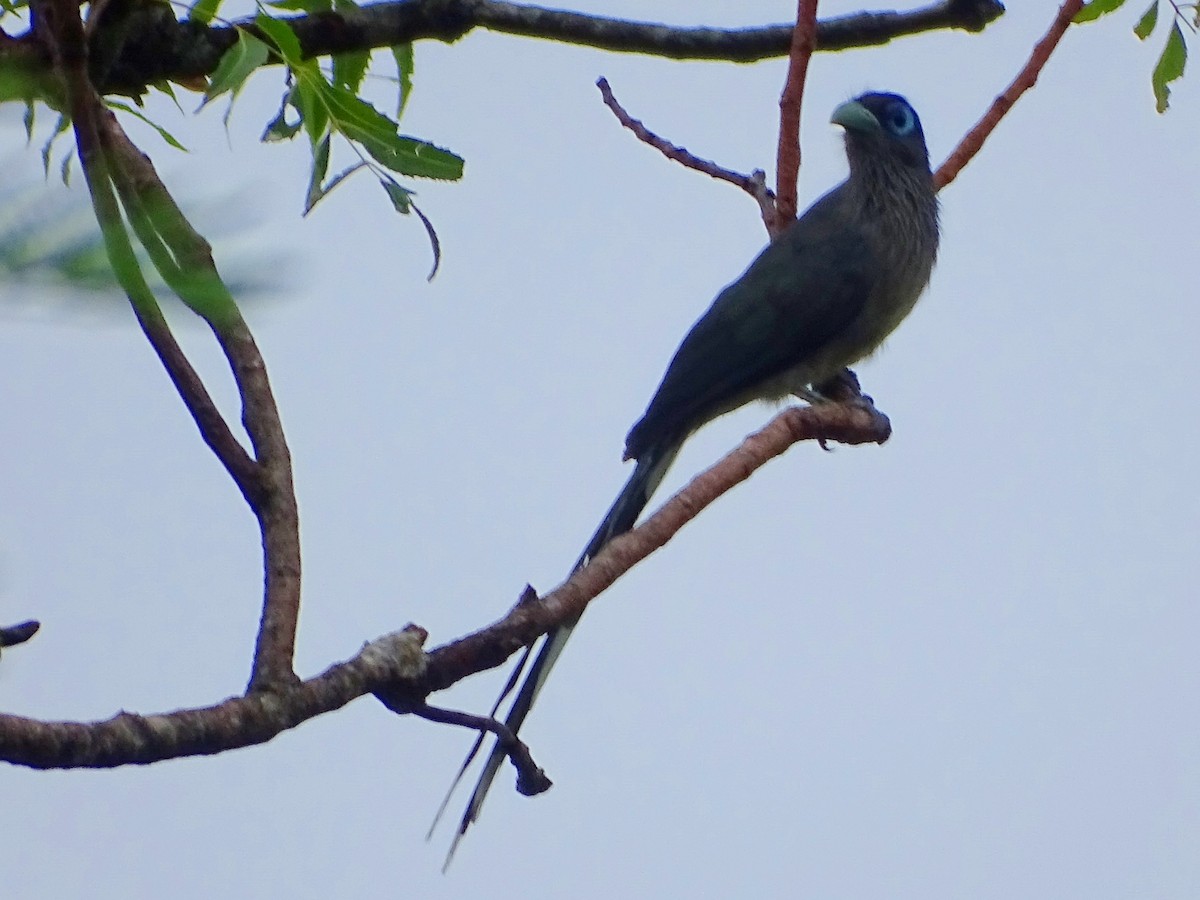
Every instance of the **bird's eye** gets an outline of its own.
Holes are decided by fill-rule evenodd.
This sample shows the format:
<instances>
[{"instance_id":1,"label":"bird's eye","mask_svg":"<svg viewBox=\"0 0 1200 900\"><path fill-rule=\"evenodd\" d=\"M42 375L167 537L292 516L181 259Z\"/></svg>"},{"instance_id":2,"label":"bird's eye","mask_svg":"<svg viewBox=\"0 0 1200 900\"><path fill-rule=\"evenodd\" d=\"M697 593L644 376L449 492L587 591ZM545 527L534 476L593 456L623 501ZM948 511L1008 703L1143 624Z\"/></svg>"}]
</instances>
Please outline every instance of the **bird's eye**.
<instances>
[{"instance_id":1,"label":"bird's eye","mask_svg":"<svg viewBox=\"0 0 1200 900\"><path fill-rule=\"evenodd\" d=\"M912 132L916 123L915 114L907 104L901 103L894 103L889 108L886 114L886 124L893 134L900 136L905 136Z\"/></svg>"}]
</instances>

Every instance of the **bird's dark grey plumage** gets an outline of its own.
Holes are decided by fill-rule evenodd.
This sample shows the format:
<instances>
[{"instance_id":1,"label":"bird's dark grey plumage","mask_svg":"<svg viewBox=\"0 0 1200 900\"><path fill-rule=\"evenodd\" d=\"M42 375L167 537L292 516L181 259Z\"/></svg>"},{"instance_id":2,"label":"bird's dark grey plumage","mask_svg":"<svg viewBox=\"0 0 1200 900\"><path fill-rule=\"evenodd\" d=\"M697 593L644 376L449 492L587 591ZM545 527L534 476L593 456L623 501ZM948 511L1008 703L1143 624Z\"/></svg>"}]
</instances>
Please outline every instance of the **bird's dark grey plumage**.
<instances>
[{"instance_id":1,"label":"bird's dark grey plumage","mask_svg":"<svg viewBox=\"0 0 1200 900\"><path fill-rule=\"evenodd\" d=\"M866 93L836 109L831 121L844 127L849 179L819 199L755 259L743 275L723 290L681 343L646 411L627 436L625 458L638 461L634 472L586 547L573 571L580 569L614 537L631 529L686 439L702 425L755 399L777 400L791 394L819 401L815 389L851 364L871 354L911 310L929 280L938 249L938 207L923 133L917 114L903 97L888 93ZM519 729L573 628L571 624L548 634L505 720L513 732ZM451 851L476 817L505 754L494 746L465 812ZM527 649L496 705L512 690L531 652ZM454 783L459 780L481 745L481 734Z\"/></svg>"}]
</instances>

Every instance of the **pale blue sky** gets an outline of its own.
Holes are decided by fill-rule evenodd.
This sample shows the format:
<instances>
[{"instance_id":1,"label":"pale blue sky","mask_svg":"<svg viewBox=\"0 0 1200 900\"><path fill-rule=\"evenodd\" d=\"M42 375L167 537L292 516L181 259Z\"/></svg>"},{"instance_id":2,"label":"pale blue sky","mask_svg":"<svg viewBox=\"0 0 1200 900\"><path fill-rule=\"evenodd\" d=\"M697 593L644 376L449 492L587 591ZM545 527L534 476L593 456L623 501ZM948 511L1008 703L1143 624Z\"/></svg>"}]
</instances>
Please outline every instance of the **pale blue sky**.
<instances>
[{"instance_id":1,"label":"pale blue sky","mask_svg":"<svg viewBox=\"0 0 1200 900\"><path fill-rule=\"evenodd\" d=\"M1039 82L943 199L944 246L931 288L911 318L858 374L896 429L884 448L796 448L716 504L591 608L524 733L556 787L534 801L514 795L507 771L447 878L439 872L450 829L427 846L423 834L470 735L391 715L369 699L243 752L116 771L49 773L0 767L7 823L0 853L6 894L15 897L327 898L332 896L974 898L1193 898L1200 894L1200 609L1196 601L1200 498L1195 232L1200 195L1194 176L1200 77L1184 80L1167 117L1155 114L1148 79L1157 52L1130 34L1140 7L1070 33ZM258 221L281 290L246 307L268 362L296 462L307 576L297 666L307 676L411 620L439 644L502 614L527 581L543 591L559 582L624 478L621 445L687 327L765 242L755 205L735 190L668 163L617 126L592 84L604 74L628 109L671 140L736 169L772 168L782 60L752 65L677 63L477 33L452 46L419 44L416 91L403 126L466 157L462 183L416 185L443 242L442 273L427 285L429 252L418 222L397 217L372 183L352 183L301 221L306 148L256 143L280 93L281 72L256 75L223 133L220 107L191 120L161 105L155 113L194 150L185 158L134 128L183 198L235 191L230 222ZM257 536L248 510L203 445L128 314L114 301L55 302L6 292L0 311L0 574L0 620L42 619L44 631L0 665L2 707L25 715L83 720L211 703L244 687L260 600ZM805 106L802 198L813 198L844 176L840 136L825 120L835 104L869 87L904 92L921 114L934 159L940 161L1017 69L1052 17L1052 4L1019 4L982 35L934 34L815 60ZM571 8L685 23L758 24L788 19L794 4L596 2ZM758 405L709 426L688 445L666 486L677 485L771 416ZM204 329L179 312L179 332L229 409L232 390ZM435 702L483 711L502 677L473 678Z\"/></svg>"}]
</instances>

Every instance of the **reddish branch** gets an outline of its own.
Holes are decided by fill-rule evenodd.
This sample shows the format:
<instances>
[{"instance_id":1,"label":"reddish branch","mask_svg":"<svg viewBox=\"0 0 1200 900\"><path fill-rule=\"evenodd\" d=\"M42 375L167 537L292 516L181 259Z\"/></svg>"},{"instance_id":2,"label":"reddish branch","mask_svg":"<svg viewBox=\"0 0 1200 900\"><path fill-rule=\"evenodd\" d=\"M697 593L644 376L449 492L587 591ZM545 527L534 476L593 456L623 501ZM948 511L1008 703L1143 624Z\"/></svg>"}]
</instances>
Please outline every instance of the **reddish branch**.
<instances>
[{"instance_id":1,"label":"reddish branch","mask_svg":"<svg viewBox=\"0 0 1200 900\"><path fill-rule=\"evenodd\" d=\"M847 444L884 443L890 435L890 422L864 398L857 401L788 408L706 471L699 474L638 527L609 543L586 567L546 595L533 600L523 599L502 619L474 633L430 652L418 692L419 697L447 688L468 674L501 665L517 650L535 640L551 628L578 619L589 603L632 567L668 542L682 527L716 499L797 442L805 440L831 440Z\"/></svg>"},{"instance_id":2,"label":"reddish branch","mask_svg":"<svg viewBox=\"0 0 1200 900\"><path fill-rule=\"evenodd\" d=\"M80 158L110 260L146 336L163 363L207 443L229 471L258 518L263 540L265 578L264 603L250 685L252 691L296 681L292 666L300 593L300 558L298 520L290 456L262 358L249 331L217 274L208 244L193 231L158 178L148 159L135 148L88 81L86 40L77 5L68 0L49 0L39 7L38 23L64 78ZM236 439L175 341L136 260L113 188L115 182L130 220L165 280L209 322L232 368L242 401L244 423L256 453L252 461Z\"/></svg>"},{"instance_id":3,"label":"reddish branch","mask_svg":"<svg viewBox=\"0 0 1200 900\"><path fill-rule=\"evenodd\" d=\"M766 187L764 171L756 170L750 176L738 173L691 154L686 148L672 144L651 131L639 120L632 117L616 99L607 80L601 77L596 83L602 95L604 102L612 111L622 125L632 131L638 139L660 151L664 156L684 166L737 186L755 198L763 212L764 221L774 214L774 194Z\"/></svg>"},{"instance_id":4,"label":"reddish branch","mask_svg":"<svg viewBox=\"0 0 1200 900\"><path fill-rule=\"evenodd\" d=\"M817 0L798 0L797 19L790 46L788 72L780 100L780 125L777 151L776 202L776 213L768 228L772 238L778 236L797 215L798 178L801 161L799 134L803 93L809 61L815 47Z\"/></svg>"},{"instance_id":5,"label":"reddish branch","mask_svg":"<svg viewBox=\"0 0 1200 900\"><path fill-rule=\"evenodd\" d=\"M437 718L438 712L425 707L425 698L473 674L502 665L511 655L551 629L576 619L589 603L627 570L660 547L719 496L800 440L833 440L848 444L883 443L891 433L889 421L863 398L858 401L783 410L772 422L691 482L636 529L613 541L583 571L541 598L529 592L506 616L477 632L423 654L424 631L415 625L371 643L355 658L299 684L279 684L211 707L147 716L123 713L107 721L91 723L44 723L20 717L0 715L0 759L37 768L108 767L214 753L260 743L315 716L335 710L358 697L373 692L389 709ZM521 773L536 787L536 767L524 762L520 747L513 746ZM457 721L478 728L479 721Z\"/></svg>"},{"instance_id":6,"label":"reddish branch","mask_svg":"<svg viewBox=\"0 0 1200 900\"><path fill-rule=\"evenodd\" d=\"M934 175L935 188L940 189L952 182L966 165L980 150L986 140L1023 93L1034 86L1040 73L1064 34L1084 4L1084 0L1065 0L1046 34L1034 47L1027 62L1007 88L997 96L989 109L974 127L967 133Z\"/></svg>"}]
</instances>

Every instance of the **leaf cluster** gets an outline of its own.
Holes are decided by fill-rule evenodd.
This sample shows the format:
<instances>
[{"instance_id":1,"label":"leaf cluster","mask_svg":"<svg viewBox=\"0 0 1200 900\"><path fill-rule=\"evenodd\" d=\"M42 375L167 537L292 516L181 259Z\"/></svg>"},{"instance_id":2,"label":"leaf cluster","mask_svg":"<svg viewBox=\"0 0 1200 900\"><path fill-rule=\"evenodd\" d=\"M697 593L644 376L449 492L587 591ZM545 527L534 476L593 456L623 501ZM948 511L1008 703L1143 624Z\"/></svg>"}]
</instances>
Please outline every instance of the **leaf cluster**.
<instances>
[{"instance_id":1,"label":"leaf cluster","mask_svg":"<svg viewBox=\"0 0 1200 900\"><path fill-rule=\"evenodd\" d=\"M1184 4L1166 0L1172 7L1172 22L1165 43L1150 78L1158 112L1163 113L1169 108L1170 84L1183 76L1187 60L1188 50L1184 35L1184 26L1193 35L1200 26L1200 4ZM1075 16L1074 23L1084 23L1094 21L1119 9L1125 4L1125 0L1092 0ZM1160 0L1151 0L1150 4L1139 18L1133 30L1135 35L1143 41L1150 37L1158 23ZM1185 10L1190 10L1190 18L1185 15Z\"/></svg>"}]
</instances>

